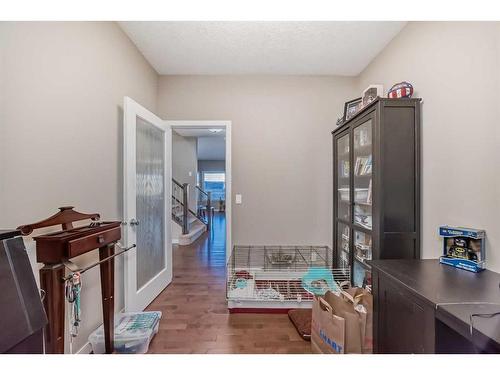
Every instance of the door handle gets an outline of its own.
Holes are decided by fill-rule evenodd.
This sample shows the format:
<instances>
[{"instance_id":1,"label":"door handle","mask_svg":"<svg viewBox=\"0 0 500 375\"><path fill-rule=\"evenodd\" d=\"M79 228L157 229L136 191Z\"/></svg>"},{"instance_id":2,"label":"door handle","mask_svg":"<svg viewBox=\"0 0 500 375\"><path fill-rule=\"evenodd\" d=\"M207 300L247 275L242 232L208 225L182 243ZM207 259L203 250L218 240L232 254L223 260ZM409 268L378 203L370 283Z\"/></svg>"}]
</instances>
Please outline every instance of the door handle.
<instances>
[{"instance_id":1,"label":"door handle","mask_svg":"<svg viewBox=\"0 0 500 375\"><path fill-rule=\"evenodd\" d=\"M139 220L138 220L134 218L130 220L129 224L132 226L135 226L133 225L138 226L139 224Z\"/></svg>"}]
</instances>

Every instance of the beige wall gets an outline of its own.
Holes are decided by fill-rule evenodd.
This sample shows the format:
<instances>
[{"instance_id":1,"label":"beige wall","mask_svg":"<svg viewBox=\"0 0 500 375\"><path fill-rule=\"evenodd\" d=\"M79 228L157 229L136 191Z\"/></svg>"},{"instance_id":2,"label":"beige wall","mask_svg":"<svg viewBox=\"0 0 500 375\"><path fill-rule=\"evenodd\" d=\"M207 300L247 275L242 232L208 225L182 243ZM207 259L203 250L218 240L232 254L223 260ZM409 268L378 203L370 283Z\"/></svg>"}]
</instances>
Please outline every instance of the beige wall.
<instances>
[{"instance_id":1,"label":"beige wall","mask_svg":"<svg viewBox=\"0 0 500 375\"><path fill-rule=\"evenodd\" d=\"M196 188L198 167L197 154L197 141L196 137L184 137L178 134L174 130L172 136L172 177L182 184L184 183L188 183L190 188L189 191L189 207L196 212L196 203L197 199Z\"/></svg>"},{"instance_id":2,"label":"beige wall","mask_svg":"<svg viewBox=\"0 0 500 375\"><path fill-rule=\"evenodd\" d=\"M63 205L75 205L78 210L85 212L100 212L105 219L120 219L122 215L122 102L125 95L130 96L151 110L155 110L158 76L127 37L115 23L83 22L12 23L0 22L1 47L0 68L0 124L2 143L0 158L2 190L0 196L1 211L0 228L13 227L47 217ZM80 336L75 340L74 349L78 350L87 340L88 334L101 323L101 309L98 268L84 274L82 295L83 321ZM116 269L117 310L123 308L123 286L122 259L118 259ZM97 258L93 253L75 261L79 264L89 264Z\"/></svg>"},{"instance_id":3,"label":"beige wall","mask_svg":"<svg viewBox=\"0 0 500 375\"><path fill-rule=\"evenodd\" d=\"M232 192L243 194L243 205L233 205L232 231L234 244L331 244L332 177L331 132L345 100L354 90L354 79L326 76L309 77L303 76L161 76L157 109L160 117L172 120L232 120Z\"/></svg>"},{"instance_id":4,"label":"beige wall","mask_svg":"<svg viewBox=\"0 0 500 375\"><path fill-rule=\"evenodd\" d=\"M423 98L422 113L422 208L423 236L422 249L424 258L435 258L441 254L442 244L438 232L438 226L445 224L484 228L487 232L487 267L500 272L500 172L500 137L499 110L497 93L499 89L499 66L500 28L498 23L411 22L402 31L365 70L358 79L358 88L360 92L370 84L383 83L386 90L394 83L406 80L414 84L415 96Z\"/></svg>"}]
</instances>

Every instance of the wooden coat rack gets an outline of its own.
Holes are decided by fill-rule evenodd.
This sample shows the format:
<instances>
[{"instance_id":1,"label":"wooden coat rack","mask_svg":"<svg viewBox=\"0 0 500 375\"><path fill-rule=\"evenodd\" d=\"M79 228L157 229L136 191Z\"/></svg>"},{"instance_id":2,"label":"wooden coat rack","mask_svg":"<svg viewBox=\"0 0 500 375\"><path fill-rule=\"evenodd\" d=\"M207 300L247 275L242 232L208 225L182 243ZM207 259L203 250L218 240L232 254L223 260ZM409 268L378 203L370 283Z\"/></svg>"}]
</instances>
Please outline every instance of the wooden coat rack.
<instances>
[{"instance_id":1,"label":"wooden coat rack","mask_svg":"<svg viewBox=\"0 0 500 375\"><path fill-rule=\"evenodd\" d=\"M23 235L29 235L36 229L58 225L62 225L63 230L35 237L37 261L45 265L40 270L40 281L41 287L46 293L44 305L49 322L45 332L45 353L64 354L64 346L65 301L64 286L64 262L95 249L99 249L100 270L105 340L106 353L112 353L114 348L114 248L116 243L121 237L121 221L99 222L100 214L85 214L74 211L72 206L60 207L59 212L48 218L39 222L18 227ZM74 227L73 222L89 219L93 221L90 225Z\"/></svg>"}]
</instances>

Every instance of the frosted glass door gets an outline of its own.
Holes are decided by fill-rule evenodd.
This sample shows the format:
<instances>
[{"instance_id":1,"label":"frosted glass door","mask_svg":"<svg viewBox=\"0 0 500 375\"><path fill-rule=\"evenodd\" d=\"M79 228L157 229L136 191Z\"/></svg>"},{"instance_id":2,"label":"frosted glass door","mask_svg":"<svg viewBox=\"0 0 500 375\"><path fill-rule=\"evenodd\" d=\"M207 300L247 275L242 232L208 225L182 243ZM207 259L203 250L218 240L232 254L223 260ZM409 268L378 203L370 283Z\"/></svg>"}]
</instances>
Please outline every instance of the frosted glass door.
<instances>
[{"instance_id":1,"label":"frosted glass door","mask_svg":"<svg viewBox=\"0 0 500 375\"><path fill-rule=\"evenodd\" d=\"M136 214L138 223L137 230L137 248L141 250L137 252L137 267L136 272L137 282L136 289L140 289L161 272L165 266L164 238L165 234L165 188L164 184L165 172L165 150L163 131L138 116L136 122Z\"/></svg>"},{"instance_id":2,"label":"frosted glass door","mask_svg":"<svg viewBox=\"0 0 500 375\"><path fill-rule=\"evenodd\" d=\"M124 219L125 223L123 237L127 247L135 243L137 248L126 253L125 263L125 311L142 311L171 281L172 277L170 207L171 185L171 129L165 122L128 97L124 100Z\"/></svg>"}]
</instances>

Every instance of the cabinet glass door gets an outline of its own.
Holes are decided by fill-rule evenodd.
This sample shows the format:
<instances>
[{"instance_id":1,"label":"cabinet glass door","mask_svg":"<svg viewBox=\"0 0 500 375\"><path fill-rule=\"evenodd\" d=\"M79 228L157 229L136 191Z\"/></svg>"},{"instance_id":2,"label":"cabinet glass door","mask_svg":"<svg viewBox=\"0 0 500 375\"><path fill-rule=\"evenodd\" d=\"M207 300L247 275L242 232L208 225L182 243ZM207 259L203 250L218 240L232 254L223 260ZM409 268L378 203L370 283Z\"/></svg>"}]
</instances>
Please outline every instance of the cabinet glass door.
<instances>
[{"instance_id":1,"label":"cabinet glass door","mask_svg":"<svg viewBox=\"0 0 500 375\"><path fill-rule=\"evenodd\" d=\"M354 146L353 155L354 168L353 172L354 178L353 184L354 190L354 213L353 222L357 225L370 230L372 229L372 143L372 121L371 119L353 129L353 141Z\"/></svg>"},{"instance_id":2,"label":"cabinet glass door","mask_svg":"<svg viewBox=\"0 0 500 375\"><path fill-rule=\"evenodd\" d=\"M337 144L337 191L338 197L337 202L337 218L342 219L349 222L350 220L350 167L350 138L349 133L340 137L336 140Z\"/></svg>"},{"instance_id":3,"label":"cabinet glass door","mask_svg":"<svg viewBox=\"0 0 500 375\"><path fill-rule=\"evenodd\" d=\"M346 269L350 267L350 248L351 250L350 241L350 228L348 225L339 222L337 225L337 247L338 267L341 268L346 268Z\"/></svg>"},{"instance_id":4,"label":"cabinet glass door","mask_svg":"<svg viewBox=\"0 0 500 375\"><path fill-rule=\"evenodd\" d=\"M354 243L353 250L353 256L354 260L353 269L353 285L359 287L371 287L371 267L365 262L372 259L372 236L364 231L354 230L353 239Z\"/></svg>"},{"instance_id":5,"label":"cabinet glass door","mask_svg":"<svg viewBox=\"0 0 500 375\"><path fill-rule=\"evenodd\" d=\"M355 257L353 267L353 273L352 277L354 287L367 288L371 289L372 285L372 278L371 269L364 264L359 262Z\"/></svg>"},{"instance_id":6,"label":"cabinet glass door","mask_svg":"<svg viewBox=\"0 0 500 375\"><path fill-rule=\"evenodd\" d=\"M368 260L372 260L372 238L370 234L363 232L355 230L354 233L354 258L358 261L364 264Z\"/></svg>"}]
</instances>

